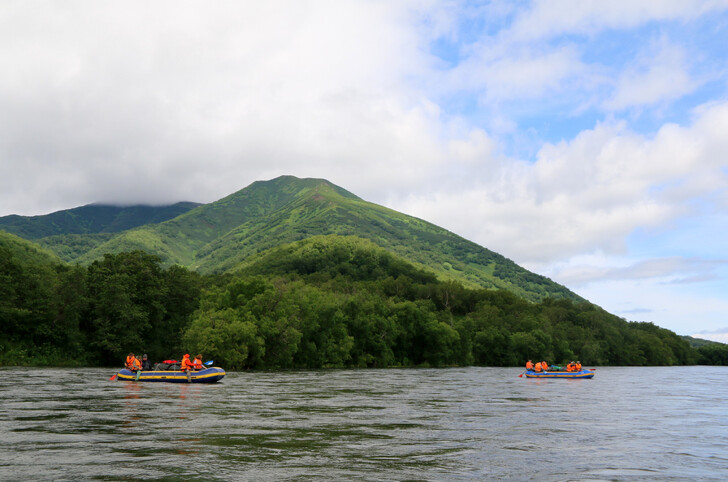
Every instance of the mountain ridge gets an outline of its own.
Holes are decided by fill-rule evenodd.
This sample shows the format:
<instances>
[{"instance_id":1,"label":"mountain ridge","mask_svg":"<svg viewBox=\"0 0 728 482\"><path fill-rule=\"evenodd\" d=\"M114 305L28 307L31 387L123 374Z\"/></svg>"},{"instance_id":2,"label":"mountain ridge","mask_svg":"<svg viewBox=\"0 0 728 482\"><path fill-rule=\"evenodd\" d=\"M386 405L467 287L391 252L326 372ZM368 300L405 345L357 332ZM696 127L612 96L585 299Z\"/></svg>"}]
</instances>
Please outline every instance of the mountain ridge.
<instances>
[{"instance_id":1,"label":"mountain ridge","mask_svg":"<svg viewBox=\"0 0 728 482\"><path fill-rule=\"evenodd\" d=\"M11 215L0 217L0 228L25 239L34 240L56 235L114 233L124 231L144 224L157 223L176 217L202 204L191 202L180 202L172 204L156 206L143 204L125 205L117 205L101 203L95 203L42 215L30 216Z\"/></svg>"},{"instance_id":2,"label":"mountain ridge","mask_svg":"<svg viewBox=\"0 0 728 482\"><path fill-rule=\"evenodd\" d=\"M268 181L258 181L215 202L201 205L160 223L143 225L117 233L98 233L91 235L54 236L38 239L39 244L63 257L65 261L89 264L104 255L139 249L159 256L166 265L178 264L205 273L232 272L252 258L279 246L320 235L352 236L369 240L391 252L429 270L442 279L458 281L466 286L508 290L530 301L536 301L550 297L584 301L581 297L547 278L524 269L503 256L431 223L364 200L350 192L324 179L281 176ZM71 248L66 242L75 243Z\"/></svg>"}]
</instances>

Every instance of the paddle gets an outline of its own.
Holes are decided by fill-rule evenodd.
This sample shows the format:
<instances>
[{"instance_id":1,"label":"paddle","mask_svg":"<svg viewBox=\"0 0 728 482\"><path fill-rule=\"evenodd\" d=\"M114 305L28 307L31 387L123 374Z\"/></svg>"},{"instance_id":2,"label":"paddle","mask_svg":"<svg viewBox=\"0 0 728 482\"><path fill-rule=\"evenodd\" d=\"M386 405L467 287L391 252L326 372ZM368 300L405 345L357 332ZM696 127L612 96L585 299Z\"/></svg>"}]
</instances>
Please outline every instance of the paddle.
<instances>
[{"instance_id":1,"label":"paddle","mask_svg":"<svg viewBox=\"0 0 728 482\"><path fill-rule=\"evenodd\" d=\"M113 374L111 378L110 376L110 381L112 381L116 379L117 375L118 374L114 374L114 376Z\"/></svg>"},{"instance_id":2,"label":"paddle","mask_svg":"<svg viewBox=\"0 0 728 482\"><path fill-rule=\"evenodd\" d=\"M210 360L210 361L205 362L204 365L207 366L211 366L214 362L214 360Z\"/></svg>"},{"instance_id":3,"label":"paddle","mask_svg":"<svg viewBox=\"0 0 728 482\"><path fill-rule=\"evenodd\" d=\"M141 369L139 369L138 371L137 369L136 377L135 381L139 381L139 380L141 373Z\"/></svg>"}]
</instances>

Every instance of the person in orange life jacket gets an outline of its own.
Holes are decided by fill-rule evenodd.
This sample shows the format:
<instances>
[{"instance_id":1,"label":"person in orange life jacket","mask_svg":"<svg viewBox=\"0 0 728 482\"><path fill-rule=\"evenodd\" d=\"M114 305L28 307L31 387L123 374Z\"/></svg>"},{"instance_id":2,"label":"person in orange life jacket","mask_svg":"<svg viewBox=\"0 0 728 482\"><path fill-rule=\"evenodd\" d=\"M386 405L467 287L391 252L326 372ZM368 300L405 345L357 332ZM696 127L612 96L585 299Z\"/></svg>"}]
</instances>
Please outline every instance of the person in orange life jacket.
<instances>
[{"instance_id":1,"label":"person in orange life jacket","mask_svg":"<svg viewBox=\"0 0 728 482\"><path fill-rule=\"evenodd\" d=\"M141 369L141 362L137 359L133 353L131 353L127 356L126 361L126 368L132 371L136 371Z\"/></svg>"},{"instance_id":2,"label":"person in orange life jacket","mask_svg":"<svg viewBox=\"0 0 728 482\"><path fill-rule=\"evenodd\" d=\"M545 371L549 369L549 367L546 361L541 361L542 369Z\"/></svg>"},{"instance_id":3,"label":"person in orange life jacket","mask_svg":"<svg viewBox=\"0 0 728 482\"><path fill-rule=\"evenodd\" d=\"M534 370L537 372L541 372L542 370L542 366L541 362L537 362L534 367Z\"/></svg>"},{"instance_id":4,"label":"person in orange life jacket","mask_svg":"<svg viewBox=\"0 0 728 482\"><path fill-rule=\"evenodd\" d=\"M531 360L528 360L526 363L526 370L532 370L534 369L534 365Z\"/></svg>"},{"instance_id":5,"label":"person in orange life jacket","mask_svg":"<svg viewBox=\"0 0 728 482\"><path fill-rule=\"evenodd\" d=\"M193 361L193 368L196 370L202 370L204 367L202 363L202 355L198 354Z\"/></svg>"},{"instance_id":6,"label":"person in orange life jacket","mask_svg":"<svg viewBox=\"0 0 728 482\"><path fill-rule=\"evenodd\" d=\"M189 354L185 354L183 357L181 364L181 369L182 371L186 371L194 368L193 362L189 360L191 359L190 358Z\"/></svg>"},{"instance_id":7,"label":"person in orange life jacket","mask_svg":"<svg viewBox=\"0 0 728 482\"><path fill-rule=\"evenodd\" d=\"M581 371L582 369L582 363L581 365L580 361L577 361L575 365L575 371Z\"/></svg>"}]
</instances>

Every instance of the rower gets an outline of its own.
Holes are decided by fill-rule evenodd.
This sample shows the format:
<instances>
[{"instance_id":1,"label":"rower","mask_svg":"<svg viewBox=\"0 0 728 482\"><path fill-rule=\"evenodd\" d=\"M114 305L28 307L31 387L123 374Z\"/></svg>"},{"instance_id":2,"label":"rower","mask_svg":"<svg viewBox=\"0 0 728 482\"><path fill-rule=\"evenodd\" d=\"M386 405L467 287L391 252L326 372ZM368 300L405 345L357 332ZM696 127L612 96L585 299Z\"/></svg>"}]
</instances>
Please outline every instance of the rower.
<instances>
[{"instance_id":1,"label":"rower","mask_svg":"<svg viewBox=\"0 0 728 482\"><path fill-rule=\"evenodd\" d=\"M141 369L141 362L135 357L134 353L131 353L127 356L126 361L126 368L132 371L137 371Z\"/></svg>"},{"instance_id":2,"label":"rower","mask_svg":"<svg viewBox=\"0 0 728 482\"><path fill-rule=\"evenodd\" d=\"M183 357L181 364L181 370L184 371L189 371L189 370L194 368L194 365L192 361L190 361L190 355L186 353Z\"/></svg>"},{"instance_id":3,"label":"rower","mask_svg":"<svg viewBox=\"0 0 728 482\"><path fill-rule=\"evenodd\" d=\"M202 361L202 355L198 354L193 361L193 368L196 370L202 370L204 367Z\"/></svg>"}]
</instances>

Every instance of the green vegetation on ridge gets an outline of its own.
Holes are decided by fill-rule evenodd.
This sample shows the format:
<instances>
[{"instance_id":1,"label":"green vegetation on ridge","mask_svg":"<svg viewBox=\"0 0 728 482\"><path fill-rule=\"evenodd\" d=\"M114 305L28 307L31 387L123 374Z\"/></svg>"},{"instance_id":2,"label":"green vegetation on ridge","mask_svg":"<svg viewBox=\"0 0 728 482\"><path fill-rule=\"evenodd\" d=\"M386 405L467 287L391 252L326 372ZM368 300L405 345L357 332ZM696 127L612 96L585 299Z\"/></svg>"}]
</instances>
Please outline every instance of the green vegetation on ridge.
<instances>
[{"instance_id":1,"label":"green vegetation on ridge","mask_svg":"<svg viewBox=\"0 0 728 482\"><path fill-rule=\"evenodd\" d=\"M79 234L114 233L127 230L141 225L162 222L180 215L199 205L191 202L182 202L171 205L161 206L136 205L132 206L118 206L98 204L93 204L67 210L58 211L47 215L31 216L23 216L13 215L0 217L0 229L27 239L34 240L51 236Z\"/></svg>"},{"instance_id":2,"label":"green vegetation on ridge","mask_svg":"<svg viewBox=\"0 0 728 482\"><path fill-rule=\"evenodd\" d=\"M559 284L522 268L509 259L425 221L367 202L327 181L319 179L300 179L290 176L283 176L270 181L259 181L216 202L200 206L166 222L145 225L116 234L107 239L93 238L85 244L77 238L67 238L71 246L63 246L64 238L58 237L40 239L42 244L62 256L64 260L87 265L109 254L140 250L159 256L165 266L178 264L206 274L233 272L262 252L281 245L317 236L334 234L368 239L379 246L435 273L440 279L457 281L471 288L505 289L533 302L552 297L583 301L580 297Z\"/></svg>"}]
</instances>

